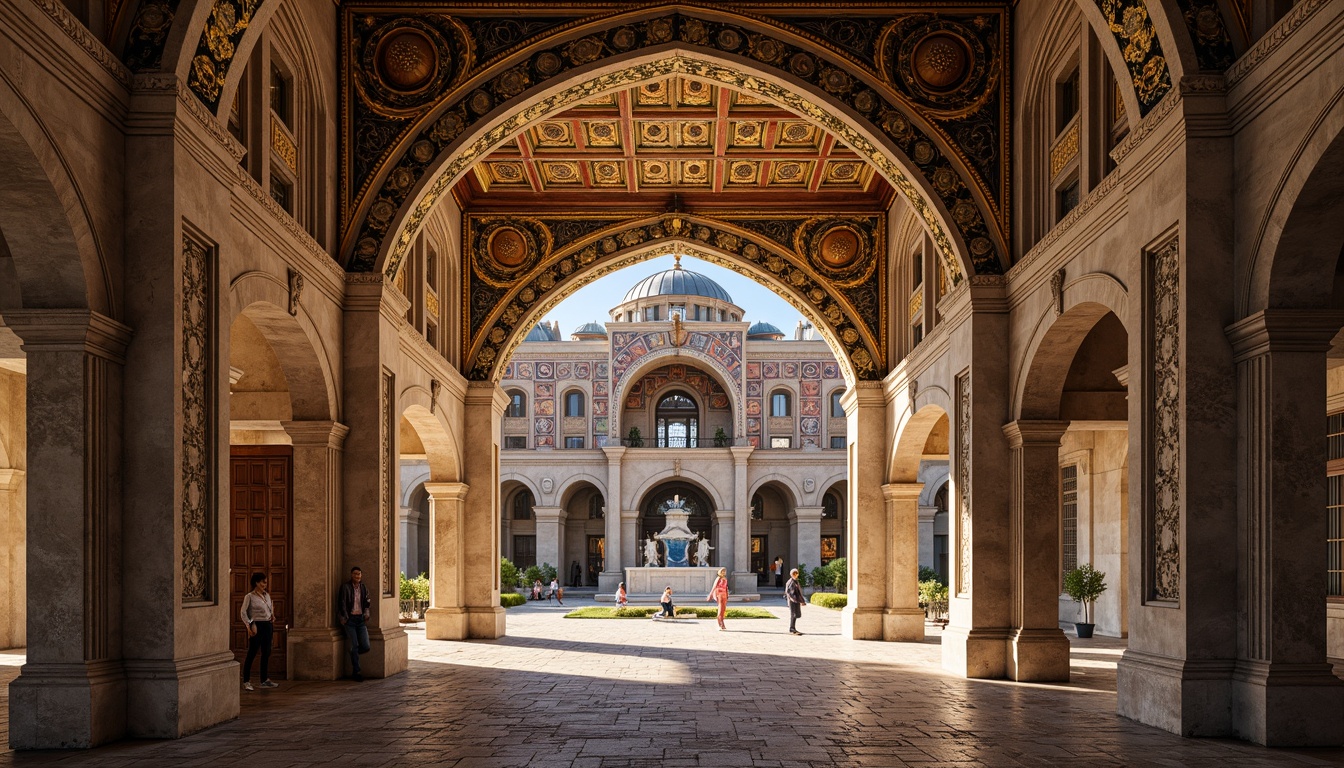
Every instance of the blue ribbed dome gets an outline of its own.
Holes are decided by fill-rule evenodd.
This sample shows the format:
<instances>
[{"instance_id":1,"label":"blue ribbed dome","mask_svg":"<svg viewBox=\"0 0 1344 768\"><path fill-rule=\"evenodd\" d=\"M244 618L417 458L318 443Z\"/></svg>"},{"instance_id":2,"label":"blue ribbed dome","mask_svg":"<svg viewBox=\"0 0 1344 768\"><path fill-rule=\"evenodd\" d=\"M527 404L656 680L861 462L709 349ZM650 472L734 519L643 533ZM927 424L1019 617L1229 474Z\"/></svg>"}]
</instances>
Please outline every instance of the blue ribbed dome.
<instances>
[{"instance_id":1,"label":"blue ribbed dome","mask_svg":"<svg viewBox=\"0 0 1344 768\"><path fill-rule=\"evenodd\" d=\"M523 340L525 342L543 342L558 341L559 339L554 335L549 327L542 323L539 323L531 329Z\"/></svg>"},{"instance_id":2,"label":"blue ribbed dome","mask_svg":"<svg viewBox=\"0 0 1344 768\"><path fill-rule=\"evenodd\" d=\"M598 335L603 336L607 336L605 328L602 324L595 322L589 322L576 329L572 335L577 336Z\"/></svg>"},{"instance_id":3,"label":"blue ribbed dome","mask_svg":"<svg viewBox=\"0 0 1344 768\"><path fill-rule=\"evenodd\" d=\"M774 336L783 337L783 332L777 327L769 323L763 322L758 322L749 327L747 334L748 338L767 336Z\"/></svg>"},{"instance_id":4,"label":"blue ribbed dome","mask_svg":"<svg viewBox=\"0 0 1344 768\"><path fill-rule=\"evenodd\" d=\"M733 303L731 296L718 284L704 275L677 267L645 278L629 290L622 303L655 296L676 295L701 296L715 299L728 303Z\"/></svg>"}]
</instances>

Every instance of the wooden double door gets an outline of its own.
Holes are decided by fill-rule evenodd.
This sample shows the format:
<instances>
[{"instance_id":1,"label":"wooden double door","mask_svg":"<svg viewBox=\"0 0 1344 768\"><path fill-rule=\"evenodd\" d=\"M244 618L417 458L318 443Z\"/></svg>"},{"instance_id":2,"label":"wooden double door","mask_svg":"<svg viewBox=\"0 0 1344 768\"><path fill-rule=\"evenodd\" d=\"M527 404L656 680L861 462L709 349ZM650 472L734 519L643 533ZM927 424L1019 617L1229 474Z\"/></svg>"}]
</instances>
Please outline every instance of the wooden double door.
<instances>
[{"instance_id":1,"label":"wooden double door","mask_svg":"<svg viewBox=\"0 0 1344 768\"><path fill-rule=\"evenodd\" d=\"M287 633L284 628L290 623L292 603L293 517L292 448L288 446L232 446L230 458L230 605L231 648L240 664L244 661L248 645L248 634L239 615L243 597L251 590L251 575L258 572L267 574L275 612L275 632L273 636L269 672L273 679L287 676Z\"/></svg>"}]
</instances>

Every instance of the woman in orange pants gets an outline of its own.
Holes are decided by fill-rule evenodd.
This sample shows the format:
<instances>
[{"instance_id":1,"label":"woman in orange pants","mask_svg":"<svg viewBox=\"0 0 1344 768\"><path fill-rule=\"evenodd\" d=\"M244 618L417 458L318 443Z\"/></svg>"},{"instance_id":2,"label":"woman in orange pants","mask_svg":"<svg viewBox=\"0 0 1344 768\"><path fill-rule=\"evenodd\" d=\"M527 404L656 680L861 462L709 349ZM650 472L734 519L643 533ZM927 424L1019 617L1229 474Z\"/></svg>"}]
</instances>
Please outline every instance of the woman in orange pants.
<instances>
[{"instance_id":1,"label":"woman in orange pants","mask_svg":"<svg viewBox=\"0 0 1344 768\"><path fill-rule=\"evenodd\" d=\"M718 605L717 621L719 631L726 631L724 619L726 614L728 597L729 593L726 568L720 568L717 573L717 578L711 591L707 597L707 601L717 601Z\"/></svg>"}]
</instances>

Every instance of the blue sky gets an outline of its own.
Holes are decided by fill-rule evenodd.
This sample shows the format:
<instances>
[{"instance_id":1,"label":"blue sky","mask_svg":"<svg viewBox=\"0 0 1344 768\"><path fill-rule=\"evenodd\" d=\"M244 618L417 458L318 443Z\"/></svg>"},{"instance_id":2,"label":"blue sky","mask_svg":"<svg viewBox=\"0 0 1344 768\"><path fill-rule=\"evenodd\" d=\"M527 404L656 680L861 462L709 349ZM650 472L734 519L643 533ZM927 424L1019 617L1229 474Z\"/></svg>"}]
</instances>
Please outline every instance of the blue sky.
<instances>
[{"instance_id":1,"label":"blue sky","mask_svg":"<svg viewBox=\"0 0 1344 768\"><path fill-rule=\"evenodd\" d=\"M608 310L620 302L632 286L647 276L672 268L675 257L668 255L648 260L603 277L577 291L545 316L544 322L558 321L564 339L578 327L590 321L605 323L609 321ZM682 257L682 268L703 274L721 285L744 311L744 319L752 323L762 321L772 323L785 332L787 338L791 338L801 314L769 288L737 273L695 258Z\"/></svg>"}]
</instances>

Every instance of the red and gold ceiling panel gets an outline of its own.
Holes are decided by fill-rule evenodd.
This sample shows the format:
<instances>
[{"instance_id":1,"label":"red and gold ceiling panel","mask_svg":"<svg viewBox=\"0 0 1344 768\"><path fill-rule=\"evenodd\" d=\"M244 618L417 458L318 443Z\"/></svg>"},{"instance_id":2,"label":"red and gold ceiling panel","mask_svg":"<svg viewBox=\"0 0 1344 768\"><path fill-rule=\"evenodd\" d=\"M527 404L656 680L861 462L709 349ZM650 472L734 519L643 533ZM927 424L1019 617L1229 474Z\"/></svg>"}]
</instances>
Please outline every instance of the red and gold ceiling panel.
<instances>
[{"instance_id":1,"label":"red and gold ceiling panel","mask_svg":"<svg viewBox=\"0 0 1344 768\"><path fill-rule=\"evenodd\" d=\"M535 125L484 159L454 190L464 208L536 204L538 195L591 190L600 193L563 199L568 205L608 205L609 195L660 192L688 195L687 201L708 202L697 196L724 193L751 193L751 201L765 205L798 204L800 193L811 193L811 203L881 203L889 199L893 190L869 165L819 127L775 105L720 86L677 76L599 97Z\"/></svg>"}]
</instances>

